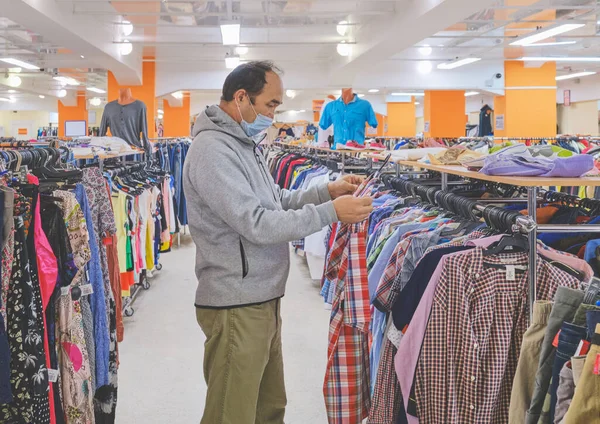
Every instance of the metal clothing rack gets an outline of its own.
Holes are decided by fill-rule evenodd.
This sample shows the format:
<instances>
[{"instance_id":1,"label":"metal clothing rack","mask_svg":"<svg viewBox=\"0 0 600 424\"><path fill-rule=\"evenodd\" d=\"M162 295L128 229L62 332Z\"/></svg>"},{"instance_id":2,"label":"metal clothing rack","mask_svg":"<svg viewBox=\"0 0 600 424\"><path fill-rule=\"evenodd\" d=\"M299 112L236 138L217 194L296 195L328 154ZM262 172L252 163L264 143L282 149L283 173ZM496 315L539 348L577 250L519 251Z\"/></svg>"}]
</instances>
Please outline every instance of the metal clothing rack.
<instances>
[{"instance_id":1,"label":"metal clothing rack","mask_svg":"<svg viewBox=\"0 0 600 424\"><path fill-rule=\"evenodd\" d=\"M341 165L337 170L343 174L347 171L358 170L364 170L366 167L359 167L347 166L347 160L354 158L360 158L363 153L375 153L375 150L354 151L350 150L334 150L327 148L323 148L315 146L297 145L286 143L273 143L271 146L277 147L289 151L296 151L305 154L309 154L312 152L317 156L321 155L326 161L332 161L337 155L341 159L339 164ZM367 161L367 168L371 167L371 161Z\"/></svg>"},{"instance_id":2,"label":"metal clothing rack","mask_svg":"<svg viewBox=\"0 0 600 424\"><path fill-rule=\"evenodd\" d=\"M492 176L468 170L460 166L442 166L410 161L396 161L392 159L397 165L408 168L423 169L440 173L442 177L440 182L441 190L446 191L449 185L448 175L456 175L469 179L512 185L525 188L527 192L527 205L528 215L533 225L527 231L529 239L529 261L528 265L529 283L529 311L531 320L533 312L533 305L537 297L537 239L538 233L600 233L600 225L571 225L537 224L537 207L542 187L557 186L587 186L600 187L600 177L572 178L518 177ZM514 199L509 199L504 202L509 203Z\"/></svg>"}]
</instances>

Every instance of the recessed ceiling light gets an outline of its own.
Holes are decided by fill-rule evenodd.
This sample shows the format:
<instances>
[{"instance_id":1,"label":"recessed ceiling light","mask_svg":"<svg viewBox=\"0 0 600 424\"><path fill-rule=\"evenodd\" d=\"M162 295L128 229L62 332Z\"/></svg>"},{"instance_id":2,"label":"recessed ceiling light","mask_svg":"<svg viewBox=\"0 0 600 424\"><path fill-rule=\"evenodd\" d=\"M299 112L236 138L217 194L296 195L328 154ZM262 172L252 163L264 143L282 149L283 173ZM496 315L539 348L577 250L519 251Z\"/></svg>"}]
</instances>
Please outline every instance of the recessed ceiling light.
<instances>
[{"instance_id":1,"label":"recessed ceiling light","mask_svg":"<svg viewBox=\"0 0 600 424\"><path fill-rule=\"evenodd\" d=\"M474 91L470 91L472 92L465 92L465 97L475 96L480 94L481 93Z\"/></svg>"},{"instance_id":2,"label":"recessed ceiling light","mask_svg":"<svg viewBox=\"0 0 600 424\"><path fill-rule=\"evenodd\" d=\"M344 41L343 41L337 45L337 53L341 56L346 57L352 54L352 45L348 44Z\"/></svg>"},{"instance_id":3,"label":"recessed ceiling light","mask_svg":"<svg viewBox=\"0 0 600 424\"><path fill-rule=\"evenodd\" d=\"M52 78L62 83L63 84L74 86L77 86L81 84L76 80L74 78L62 76L56 76Z\"/></svg>"},{"instance_id":4,"label":"recessed ceiling light","mask_svg":"<svg viewBox=\"0 0 600 424\"><path fill-rule=\"evenodd\" d=\"M358 94L358 97L361 98L365 97L365 94Z\"/></svg>"},{"instance_id":5,"label":"recessed ceiling light","mask_svg":"<svg viewBox=\"0 0 600 424\"><path fill-rule=\"evenodd\" d=\"M453 69L469 64L474 63L481 60L481 58L477 58L473 57L471 58L467 58L459 60L452 62L439 64L436 68L441 69L448 70Z\"/></svg>"},{"instance_id":6,"label":"recessed ceiling light","mask_svg":"<svg viewBox=\"0 0 600 424\"><path fill-rule=\"evenodd\" d=\"M119 50L121 54L121 55L125 56L131 54L133 50L133 46L128 40L124 40L124 41L120 46Z\"/></svg>"},{"instance_id":7,"label":"recessed ceiling light","mask_svg":"<svg viewBox=\"0 0 600 424\"><path fill-rule=\"evenodd\" d=\"M62 98L66 97L67 93L67 91L63 89L57 92L57 96L60 98Z\"/></svg>"},{"instance_id":8,"label":"recessed ceiling light","mask_svg":"<svg viewBox=\"0 0 600 424\"><path fill-rule=\"evenodd\" d=\"M7 91L9 92L7 93L12 93L10 94L16 93L16 90L11 89Z\"/></svg>"},{"instance_id":9,"label":"recessed ceiling light","mask_svg":"<svg viewBox=\"0 0 600 424\"><path fill-rule=\"evenodd\" d=\"M345 36L347 32L348 28L348 21L344 21L346 20L342 21L341 21L337 24L336 29L337 33L341 36Z\"/></svg>"},{"instance_id":10,"label":"recessed ceiling light","mask_svg":"<svg viewBox=\"0 0 600 424\"><path fill-rule=\"evenodd\" d=\"M93 92L101 94L107 93L106 92L105 90L94 87L87 87L87 90Z\"/></svg>"},{"instance_id":11,"label":"recessed ceiling light","mask_svg":"<svg viewBox=\"0 0 600 424\"><path fill-rule=\"evenodd\" d=\"M244 46L239 46L235 48L235 50L236 54L240 55L244 55L248 53L249 49L248 47Z\"/></svg>"},{"instance_id":12,"label":"recessed ceiling light","mask_svg":"<svg viewBox=\"0 0 600 424\"><path fill-rule=\"evenodd\" d=\"M538 32L534 34L515 41L509 44L516 46L523 46L535 43L542 40L580 28L585 26L585 24L564 24L544 31Z\"/></svg>"},{"instance_id":13,"label":"recessed ceiling light","mask_svg":"<svg viewBox=\"0 0 600 424\"><path fill-rule=\"evenodd\" d=\"M422 103L418 102L413 103L416 105L420 105Z\"/></svg>"},{"instance_id":14,"label":"recessed ceiling light","mask_svg":"<svg viewBox=\"0 0 600 424\"><path fill-rule=\"evenodd\" d=\"M8 86L9 85L13 87L18 87L20 86L22 82L21 78L15 75L10 75L7 79Z\"/></svg>"},{"instance_id":15,"label":"recessed ceiling light","mask_svg":"<svg viewBox=\"0 0 600 424\"><path fill-rule=\"evenodd\" d=\"M240 44L240 39L241 25L238 23L234 23L232 24L221 24L220 26L222 37L222 45L236 45Z\"/></svg>"},{"instance_id":16,"label":"recessed ceiling light","mask_svg":"<svg viewBox=\"0 0 600 424\"><path fill-rule=\"evenodd\" d=\"M100 106L101 102L101 99L97 97L90 99L90 104L93 106Z\"/></svg>"},{"instance_id":17,"label":"recessed ceiling light","mask_svg":"<svg viewBox=\"0 0 600 424\"><path fill-rule=\"evenodd\" d=\"M157 112L157 113L161 115L165 113L164 112L162 109L158 109Z\"/></svg>"},{"instance_id":18,"label":"recessed ceiling light","mask_svg":"<svg viewBox=\"0 0 600 424\"><path fill-rule=\"evenodd\" d=\"M180 91L179 91L172 93L172 96L177 99L182 99L183 97L183 93Z\"/></svg>"},{"instance_id":19,"label":"recessed ceiling light","mask_svg":"<svg viewBox=\"0 0 600 424\"><path fill-rule=\"evenodd\" d=\"M419 48L419 53L423 56L427 56L431 55L432 51L432 48L428 45L424 45L424 46Z\"/></svg>"},{"instance_id":20,"label":"recessed ceiling light","mask_svg":"<svg viewBox=\"0 0 600 424\"><path fill-rule=\"evenodd\" d=\"M424 96L424 93L416 93L398 92L394 92L390 94L393 96Z\"/></svg>"},{"instance_id":21,"label":"recessed ceiling light","mask_svg":"<svg viewBox=\"0 0 600 424\"><path fill-rule=\"evenodd\" d=\"M39 95L40 100L41 99L45 99L45 95Z\"/></svg>"},{"instance_id":22,"label":"recessed ceiling light","mask_svg":"<svg viewBox=\"0 0 600 424\"><path fill-rule=\"evenodd\" d=\"M156 117L160 120L162 120L164 117L164 115L159 115Z\"/></svg>"},{"instance_id":23,"label":"recessed ceiling light","mask_svg":"<svg viewBox=\"0 0 600 424\"><path fill-rule=\"evenodd\" d=\"M529 44L522 46L525 47L542 47L551 46L568 45L572 45L577 43L577 41L563 41L559 42L553 42L541 43Z\"/></svg>"},{"instance_id":24,"label":"recessed ceiling light","mask_svg":"<svg viewBox=\"0 0 600 424\"><path fill-rule=\"evenodd\" d=\"M85 59L85 56L84 55L80 55L81 58L84 59Z\"/></svg>"},{"instance_id":25,"label":"recessed ceiling light","mask_svg":"<svg viewBox=\"0 0 600 424\"><path fill-rule=\"evenodd\" d=\"M124 36L128 36L132 34L134 28L131 22L127 20L123 20L121 24L122 26L122 32Z\"/></svg>"},{"instance_id":26,"label":"recessed ceiling light","mask_svg":"<svg viewBox=\"0 0 600 424\"><path fill-rule=\"evenodd\" d=\"M377 93L381 90L377 89L371 89L367 91L370 93Z\"/></svg>"},{"instance_id":27,"label":"recessed ceiling light","mask_svg":"<svg viewBox=\"0 0 600 424\"><path fill-rule=\"evenodd\" d=\"M303 109L298 111L300 112L298 113L304 113L307 111Z\"/></svg>"},{"instance_id":28,"label":"recessed ceiling light","mask_svg":"<svg viewBox=\"0 0 600 424\"><path fill-rule=\"evenodd\" d=\"M593 75L594 75L598 72L587 71L583 71L585 72L580 72L566 75L558 76L555 78L557 82L558 81L576 78L588 76Z\"/></svg>"},{"instance_id":29,"label":"recessed ceiling light","mask_svg":"<svg viewBox=\"0 0 600 424\"><path fill-rule=\"evenodd\" d=\"M286 95L287 97L292 99L296 97L297 94L295 90L288 89L287 91L286 89Z\"/></svg>"},{"instance_id":30,"label":"recessed ceiling light","mask_svg":"<svg viewBox=\"0 0 600 424\"><path fill-rule=\"evenodd\" d=\"M23 68L31 70L39 70L40 68L35 65L16 59L12 58L0 58L0 61L14 65Z\"/></svg>"},{"instance_id":31,"label":"recessed ceiling light","mask_svg":"<svg viewBox=\"0 0 600 424\"><path fill-rule=\"evenodd\" d=\"M563 62L600 62L600 57L523 57L517 60L524 61L541 61L546 62L550 61Z\"/></svg>"}]
</instances>

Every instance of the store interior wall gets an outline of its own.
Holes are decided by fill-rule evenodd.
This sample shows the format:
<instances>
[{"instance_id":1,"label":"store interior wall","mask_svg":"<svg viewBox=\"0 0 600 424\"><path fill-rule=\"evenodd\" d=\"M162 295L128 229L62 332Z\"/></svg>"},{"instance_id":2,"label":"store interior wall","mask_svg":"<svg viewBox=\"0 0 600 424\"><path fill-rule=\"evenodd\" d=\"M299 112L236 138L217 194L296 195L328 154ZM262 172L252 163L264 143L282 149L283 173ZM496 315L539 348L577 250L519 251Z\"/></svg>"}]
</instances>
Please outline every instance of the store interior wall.
<instances>
[{"instance_id":1,"label":"store interior wall","mask_svg":"<svg viewBox=\"0 0 600 424\"><path fill-rule=\"evenodd\" d=\"M598 112L598 101L585 101L573 103L569 106L562 104L557 105L557 110L558 132L561 134L599 135Z\"/></svg>"},{"instance_id":2,"label":"store interior wall","mask_svg":"<svg viewBox=\"0 0 600 424\"><path fill-rule=\"evenodd\" d=\"M29 121L35 130L40 127L45 127L50 125L51 123L54 128L58 125L58 115L56 112L42 111L32 111L23 110L19 111L0 111L0 127L4 132L2 136L7 137L14 137L18 134L13 134L12 127L12 123L15 121Z\"/></svg>"}]
</instances>

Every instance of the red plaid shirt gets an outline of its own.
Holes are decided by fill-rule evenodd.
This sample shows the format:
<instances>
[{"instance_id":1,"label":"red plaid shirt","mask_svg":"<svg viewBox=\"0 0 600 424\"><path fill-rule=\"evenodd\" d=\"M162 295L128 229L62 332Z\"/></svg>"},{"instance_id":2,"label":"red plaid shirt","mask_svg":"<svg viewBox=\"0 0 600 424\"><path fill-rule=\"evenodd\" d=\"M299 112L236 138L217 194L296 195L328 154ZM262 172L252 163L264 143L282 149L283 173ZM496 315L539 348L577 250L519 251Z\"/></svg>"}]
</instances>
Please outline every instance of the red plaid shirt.
<instances>
[{"instance_id":1,"label":"red plaid shirt","mask_svg":"<svg viewBox=\"0 0 600 424\"><path fill-rule=\"evenodd\" d=\"M467 424L472 423L506 423L513 381L518 361L523 335L527 328L528 314L528 282L527 273L517 273L515 280L507 280L505 268L485 267L484 263L499 265L510 258L512 264L527 265L528 261L527 254L521 253L483 257L483 249L478 247L463 254L449 257L438 283L415 377L415 398L419 421L424 424L453 423ZM538 258L537 267L537 286L538 300L551 300L559 285L578 288L580 283L576 278ZM412 410L412 404L407 409Z\"/></svg>"}]
</instances>

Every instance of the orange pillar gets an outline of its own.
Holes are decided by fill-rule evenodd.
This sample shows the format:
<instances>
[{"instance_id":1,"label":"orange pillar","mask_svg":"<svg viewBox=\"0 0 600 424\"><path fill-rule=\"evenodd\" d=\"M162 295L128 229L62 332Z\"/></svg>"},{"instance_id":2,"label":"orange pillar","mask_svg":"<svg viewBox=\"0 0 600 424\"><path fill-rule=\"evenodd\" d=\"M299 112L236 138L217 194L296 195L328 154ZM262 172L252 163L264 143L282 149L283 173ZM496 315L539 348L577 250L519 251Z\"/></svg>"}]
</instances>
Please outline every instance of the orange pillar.
<instances>
[{"instance_id":1,"label":"orange pillar","mask_svg":"<svg viewBox=\"0 0 600 424\"><path fill-rule=\"evenodd\" d=\"M87 126L88 117L85 92L82 91L77 93L77 105L72 107L64 106L61 100L58 100L58 116L59 120L58 127L58 137L65 137L65 121L80 121L84 120L86 123L86 130Z\"/></svg>"},{"instance_id":2,"label":"orange pillar","mask_svg":"<svg viewBox=\"0 0 600 424\"><path fill-rule=\"evenodd\" d=\"M556 137L557 112L556 107L556 62L548 62L540 67L526 67L522 61L506 61L505 66L505 116L504 120L505 130L497 136L514 137Z\"/></svg>"},{"instance_id":3,"label":"orange pillar","mask_svg":"<svg viewBox=\"0 0 600 424\"><path fill-rule=\"evenodd\" d=\"M425 91L424 106L424 120L425 124L424 137L450 137L454 138L465 136L465 117L466 103L464 91Z\"/></svg>"},{"instance_id":4,"label":"orange pillar","mask_svg":"<svg viewBox=\"0 0 600 424\"><path fill-rule=\"evenodd\" d=\"M108 71L108 101L110 102L118 99L119 89L130 88L134 98L145 103L147 110L148 134L149 138L156 138L155 118L156 108L156 79L155 62L143 62L143 83L139 86L123 86L119 85L112 72Z\"/></svg>"},{"instance_id":5,"label":"orange pillar","mask_svg":"<svg viewBox=\"0 0 600 424\"><path fill-rule=\"evenodd\" d=\"M414 98L411 98L411 101L406 103L387 103L387 136L394 137L416 137L416 106L414 102Z\"/></svg>"},{"instance_id":6,"label":"orange pillar","mask_svg":"<svg viewBox=\"0 0 600 424\"><path fill-rule=\"evenodd\" d=\"M163 100L163 107L164 115L163 119L164 133L164 137L185 137L190 136L190 97L189 93L184 93L184 96L182 100L182 106L178 107L170 107L168 100Z\"/></svg>"}]
</instances>

